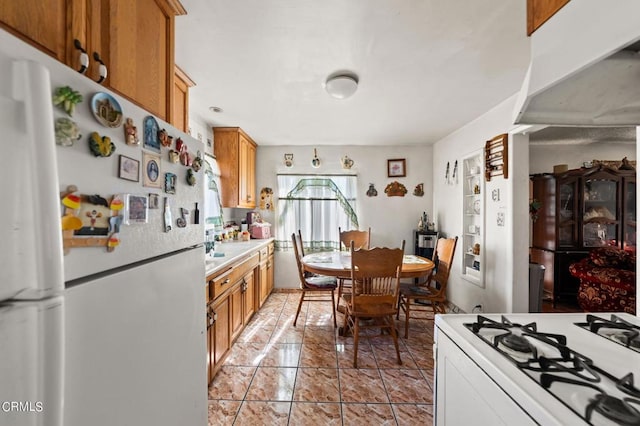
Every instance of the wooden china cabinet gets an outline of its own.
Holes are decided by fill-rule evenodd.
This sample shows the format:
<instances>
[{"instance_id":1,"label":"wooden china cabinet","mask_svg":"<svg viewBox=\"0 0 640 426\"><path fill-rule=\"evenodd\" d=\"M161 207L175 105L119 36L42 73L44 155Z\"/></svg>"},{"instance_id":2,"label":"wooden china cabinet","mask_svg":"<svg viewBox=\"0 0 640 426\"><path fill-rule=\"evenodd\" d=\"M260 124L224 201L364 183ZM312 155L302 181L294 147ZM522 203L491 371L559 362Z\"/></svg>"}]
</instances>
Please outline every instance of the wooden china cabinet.
<instances>
[{"instance_id":1,"label":"wooden china cabinet","mask_svg":"<svg viewBox=\"0 0 640 426\"><path fill-rule=\"evenodd\" d=\"M579 283L569 272L570 264L585 257L592 248L607 246L622 248L636 253L636 171L610 169L603 166L597 167L576 169L557 174L539 174L531 176L532 186L532 198L540 203L537 218L533 221L532 244L530 249L531 261L545 265L546 270L544 283L545 297L555 301L561 299L575 301Z\"/></svg>"}]
</instances>

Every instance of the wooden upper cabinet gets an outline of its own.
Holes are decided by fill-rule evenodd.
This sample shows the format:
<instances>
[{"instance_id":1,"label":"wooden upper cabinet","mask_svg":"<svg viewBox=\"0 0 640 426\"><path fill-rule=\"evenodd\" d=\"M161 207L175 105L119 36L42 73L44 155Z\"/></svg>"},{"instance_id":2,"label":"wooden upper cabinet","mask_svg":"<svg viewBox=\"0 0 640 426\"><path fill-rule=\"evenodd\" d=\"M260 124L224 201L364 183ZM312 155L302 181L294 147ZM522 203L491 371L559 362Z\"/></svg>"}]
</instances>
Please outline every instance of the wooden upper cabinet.
<instances>
[{"instance_id":1,"label":"wooden upper cabinet","mask_svg":"<svg viewBox=\"0 0 640 426\"><path fill-rule=\"evenodd\" d=\"M255 171L256 143L241 129L237 127L213 127L214 139L214 152L221 171L222 203L223 207L255 208Z\"/></svg>"},{"instance_id":2,"label":"wooden upper cabinet","mask_svg":"<svg viewBox=\"0 0 640 426\"><path fill-rule=\"evenodd\" d=\"M162 119L171 122L173 117L174 75L174 20L176 15L187 14L178 0L45 0L0 0L0 25L34 46L76 70L80 69L80 52L74 45L75 39L89 56L89 65L84 75L98 82L100 76L100 61L107 67L107 77L102 83ZM101 60L95 59L96 54Z\"/></svg>"},{"instance_id":3,"label":"wooden upper cabinet","mask_svg":"<svg viewBox=\"0 0 640 426\"><path fill-rule=\"evenodd\" d=\"M0 26L55 58L61 62L65 62L67 49L66 38L68 0L51 0L47 1L39 0L0 0Z\"/></svg>"},{"instance_id":4,"label":"wooden upper cabinet","mask_svg":"<svg viewBox=\"0 0 640 426\"><path fill-rule=\"evenodd\" d=\"M538 28L570 1L571 0L527 0L527 35L530 35Z\"/></svg>"},{"instance_id":5,"label":"wooden upper cabinet","mask_svg":"<svg viewBox=\"0 0 640 426\"><path fill-rule=\"evenodd\" d=\"M109 65L109 75L107 82L109 87L135 102L153 114L172 123L174 87L174 16L186 13L178 1L166 0L137 0L133 2L126 0L109 0L108 19L102 19L102 24L108 26L108 41L107 50L102 54Z\"/></svg>"},{"instance_id":6,"label":"wooden upper cabinet","mask_svg":"<svg viewBox=\"0 0 640 426\"><path fill-rule=\"evenodd\" d=\"M177 128L187 133L189 126L189 88L195 86L195 83L177 66L175 66L174 84L173 111L172 119L171 123Z\"/></svg>"}]
</instances>

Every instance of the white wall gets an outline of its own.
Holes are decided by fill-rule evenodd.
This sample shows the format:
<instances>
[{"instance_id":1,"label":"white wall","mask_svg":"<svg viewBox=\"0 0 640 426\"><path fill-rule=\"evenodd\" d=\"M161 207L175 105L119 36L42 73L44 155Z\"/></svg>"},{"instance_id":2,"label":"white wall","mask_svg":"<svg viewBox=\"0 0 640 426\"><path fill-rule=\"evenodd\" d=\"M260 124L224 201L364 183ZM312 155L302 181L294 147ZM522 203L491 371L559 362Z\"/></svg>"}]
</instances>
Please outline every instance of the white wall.
<instances>
[{"instance_id":1,"label":"white wall","mask_svg":"<svg viewBox=\"0 0 640 426\"><path fill-rule=\"evenodd\" d=\"M531 145L529 149L530 167L530 173L553 173L553 165L562 164L567 164L569 169L580 168L584 162L596 159L601 160L620 160L626 156L630 160L636 160L636 148L635 144L607 142L582 145Z\"/></svg>"},{"instance_id":2,"label":"white wall","mask_svg":"<svg viewBox=\"0 0 640 426\"><path fill-rule=\"evenodd\" d=\"M449 279L448 299L465 311L471 312L476 305L481 304L485 312L515 312L527 310L528 292L528 254L527 237L528 221L527 206L528 170L528 137L509 135L509 145L510 175L508 179L495 177L485 186L485 242L484 246L485 268L485 287L481 288L461 278L463 246L458 245ZM434 188L434 205L440 230L450 236L462 236L462 187L460 183L452 187L443 184L447 162L451 163L470 153L484 148L485 142L497 135L508 132L513 126L511 118L516 96L514 95L477 119L437 142L433 148L433 170L436 181ZM505 212L505 227L497 226L497 212ZM500 201L493 201L490 194L497 188L500 193Z\"/></svg>"},{"instance_id":3,"label":"white wall","mask_svg":"<svg viewBox=\"0 0 640 426\"><path fill-rule=\"evenodd\" d=\"M377 246L398 246L403 238L405 242L405 253L413 253L413 233L421 214L425 210L431 219L433 215L432 146L389 146L385 147L357 146L262 146L258 145L257 156L256 187L257 193L264 187L272 187L276 193L276 176L278 172L289 173L343 173L340 162L343 156L347 155L356 162L350 172L357 172L358 180L358 194L357 211L360 229L371 227L371 244ZM291 252L275 252L275 288L287 288L298 287L294 258ZM406 158L407 176L403 178L392 179L387 177L387 159ZM387 197L384 192L385 186L396 179L407 187L408 193L403 197ZM277 227L277 199L275 212L262 211L262 217ZM310 164L313 157L313 148L316 148L321 162L321 168L313 169ZM294 167L286 168L283 163L285 153L294 153ZM414 186L424 182L424 197L413 196ZM366 193L370 183L374 183L378 193L378 197L367 197Z\"/></svg>"}]
</instances>

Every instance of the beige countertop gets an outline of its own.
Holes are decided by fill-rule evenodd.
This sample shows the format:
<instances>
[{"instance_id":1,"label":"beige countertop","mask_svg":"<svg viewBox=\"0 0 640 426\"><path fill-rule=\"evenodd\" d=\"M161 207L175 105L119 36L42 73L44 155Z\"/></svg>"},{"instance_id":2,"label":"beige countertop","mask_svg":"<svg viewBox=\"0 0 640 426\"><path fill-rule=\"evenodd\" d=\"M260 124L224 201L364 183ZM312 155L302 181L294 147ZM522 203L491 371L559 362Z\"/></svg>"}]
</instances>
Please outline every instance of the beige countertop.
<instances>
[{"instance_id":1,"label":"beige countertop","mask_svg":"<svg viewBox=\"0 0 640 426\"><path fill-rule=\"evenodd\" d=\"M214 257L210 254L205 255L205 263L206 275L208 276L223 269L228 266L238 261L252 253L258 251L266 246L274 240L274 238L270 238L268 239L252 239L248 241L237 241L221 243L216 243L215 248L215 252L220 253L224 253L224 257Z\"/></svg>"}]
</instances>

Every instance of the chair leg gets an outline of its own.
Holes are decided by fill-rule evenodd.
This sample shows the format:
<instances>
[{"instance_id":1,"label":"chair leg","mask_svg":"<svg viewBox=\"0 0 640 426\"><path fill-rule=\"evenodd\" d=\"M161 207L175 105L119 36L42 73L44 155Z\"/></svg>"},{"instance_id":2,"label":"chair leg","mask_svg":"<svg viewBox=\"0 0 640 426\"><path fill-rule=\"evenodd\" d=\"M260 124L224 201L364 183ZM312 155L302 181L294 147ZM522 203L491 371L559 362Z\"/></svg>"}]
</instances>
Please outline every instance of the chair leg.
<instances>
[{"instance_id":1,"label":"chair leg","mask_svg":"<svg viewBox=\"0 0 640 426\"><path fill-rule=\"evenodd\" d=\"M332 306L333 314L334 328L337 328L336 308L335 297L335 290L332 290L331 293Z\"/></svg>"},{"instance_id":2,"label":"chair leg","mask_svg":"<svg viewBox=\"0 0 640 426\"><path fill-rule=\"evenodd\" d=\"M305 292L306 291L302 290L297 310L295 319L294 320L293 325L295 328L297 321L298 317L301 310L301 307L305 297Z\"/></svg>"},{"instance_id":3,"label":"chair leg","mask_svg":"<svg viewBox=\"0 0 640 426\"><path fill-rule=\"evenodd\" d=\"M400 355L399 349L397 332L395 326L392 315L389 317L390 325L390 332L392 336L394 343L396 351L398 363L398 365L402 365L402 361Z\"/></svg>"},{"instance_id":4,"label":"chair leg","mask_svg":"<svg viewBox=\"0 0 640 426\"><path fill-rule=\"evenodd\" d=\"M359 320L358 316L353 318L354 322L354 331L353 329L354 337L354 356L353 367L358 369L357 364L358 349L359 339Z\"/></svg>"},{"instance_id":5,"label":"chair leg","mask_svg":"<svg viewBox=\"0 0 640 426\"><path fill-rule=\"evenodd\" d=\"M338 279L338 296L336 304L335 303L336 309L337 309L341 299L342 292L342 288L343 280L339 278Z\"/></svg>"},{"instance_id":6,"label":"chair leg","mask_svg":"<svg viewBox=\"0 0 640 426\"><path fill-rule=\"evenodd\" d=\"M401 308L402 308L402 303L403 297L401 294L398 299L397 308L396 316L396 320L399 320L399 316Z\"/></svg>"},{"instance_id":7,"label":"chair leg","mask_svg":"<svg viewBox=\"0 0 640 426\"><path fill-rule=\"evenodd\" d=\"M405 339L408 339L409 324L410 314L410 310L411 300L408 296L405 299L405 305L403 305L407 308L403 311L405 311L405 331L404 335Z\"/></svg>"}]
</instances>

